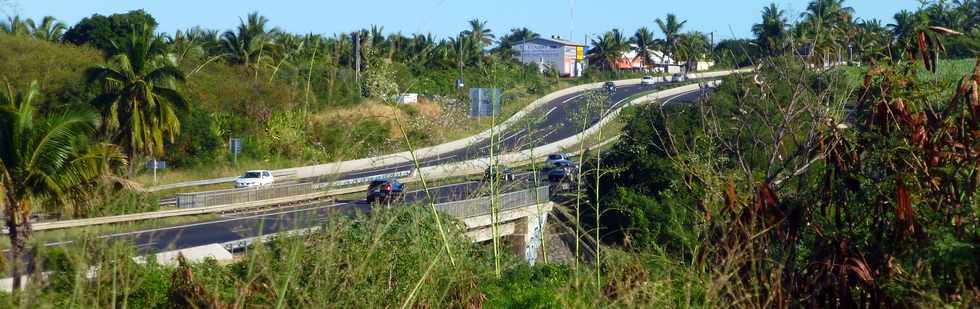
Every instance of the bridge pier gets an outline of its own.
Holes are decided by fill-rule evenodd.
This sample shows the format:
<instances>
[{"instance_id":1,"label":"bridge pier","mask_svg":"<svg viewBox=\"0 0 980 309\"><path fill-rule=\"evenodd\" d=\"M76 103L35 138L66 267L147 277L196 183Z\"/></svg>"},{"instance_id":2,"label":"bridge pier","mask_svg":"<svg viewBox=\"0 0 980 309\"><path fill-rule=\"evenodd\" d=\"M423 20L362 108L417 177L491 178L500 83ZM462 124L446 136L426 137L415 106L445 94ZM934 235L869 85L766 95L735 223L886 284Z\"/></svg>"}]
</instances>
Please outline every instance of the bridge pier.
<instances>
[{"instance_id":1,"label":"bridge pier","mask_svg":"<svg viewBox=\"0 0 980 309\"><path fill-rule=\"evenodd\" d=\"M508 239L511 244L510 251L516 255L524 257L529 264L534 265L538 259L541 250L548 214L553 210L553 204L550 202L542 204L526 206L521 208L509 209L498 212L497 225L497 237ZM463 219L468 230L465 234L475 242L485 242L493 239L492 217L488 214Z\"/></svg>"}]
</instances>

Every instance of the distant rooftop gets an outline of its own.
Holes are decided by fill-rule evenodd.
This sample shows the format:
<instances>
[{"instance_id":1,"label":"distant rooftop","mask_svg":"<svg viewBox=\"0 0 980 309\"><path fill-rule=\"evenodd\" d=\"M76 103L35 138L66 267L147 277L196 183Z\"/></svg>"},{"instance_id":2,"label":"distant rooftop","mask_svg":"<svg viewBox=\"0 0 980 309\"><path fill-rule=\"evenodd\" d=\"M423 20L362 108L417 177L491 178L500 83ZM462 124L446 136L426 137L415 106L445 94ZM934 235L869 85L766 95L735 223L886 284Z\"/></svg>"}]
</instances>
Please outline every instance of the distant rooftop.
<instances>
[{"instance_id":1,"label":"distant rooftop","mask_svg":"<svg viewBox=\"0 0 980 309\"><path fill-rule=\"evenodd\" d=\"M569 46L586 46L586 45L579 43L571 41L565 40L557 36L552 36L551 38L541 37L530 40L528 41L536 41L534 40L544 41L557 44Z\"/></svg>"}]
</instances>

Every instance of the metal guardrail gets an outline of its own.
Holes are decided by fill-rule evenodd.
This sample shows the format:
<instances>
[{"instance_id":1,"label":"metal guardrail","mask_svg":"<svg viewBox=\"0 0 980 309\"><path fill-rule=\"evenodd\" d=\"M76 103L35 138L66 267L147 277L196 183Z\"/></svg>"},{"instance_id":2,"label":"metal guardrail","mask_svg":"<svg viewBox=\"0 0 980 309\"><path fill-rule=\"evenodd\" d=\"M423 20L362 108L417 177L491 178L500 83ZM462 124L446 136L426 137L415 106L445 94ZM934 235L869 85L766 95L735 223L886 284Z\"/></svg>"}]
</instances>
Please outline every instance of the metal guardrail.
<instances>
[{"instance_id":1,"label":"metal guardrail","mask_svg":"<svg viewBox=\"0 0 980 309\"><path fill-rule=\"evenodd\" d=\"M293 184L252 188L232 189L191 193L181 193L176 196L176 204L178 208L195 208L251 202L314 193L329 185L322 183L298 183Z\"/></svg>"},{"instance_id":2,"label":"metal guardrail","mask_svg":"<svg viewBox=\"0 0 980 309\"><path fill-rule=\"evenodd\" d=\"M497 205L500 205L498 211L501 211L535 205L549 200L549 186L542 186L537 188L503 194L496 197L487 196L474 199L460 201L456 201L435 205L436 209L444 213L460 219L488 215L491 211L490 206L491 198L495 199Z\"/></svg>"},{"instance_id":3,"label":"metal guardrail","mask_svg":"<svg viewBox=\"0 0 980 309\"><path fill-rule=\"evenodd\" d=\"M436 209L448 215L461 219L487 215L490 213L490 197L482 197L473 199L435 204ZM501 204L500 211L524 207L539 204L544 201L548 201L549 193L549 186L542 186L535 189L531 189L503 194L498 197ZM320 226L315 226L311 227L239 239L219 244L228 251L235 251L247 248L258 242L265 242L276 237L286 237L306 235L320 230Z\"/></svg>"},{"instance_id":4,"label":"metal guardrail","mask_svg":"<svg viewBox=\"0 0 980 309\"><path fill-rule=\"evenodd\" d=\"M161 206L165 201L180 208L194 208L248 202L312 193L325 188L334 188L365 184L374 180L386 178L398 178L410 176L413 171L402 171L393 173L383 174L330 182L317 183L313 182L238 189L226 189L178 194L171 199L161 199Z\"/></svg>"}]
</instances>

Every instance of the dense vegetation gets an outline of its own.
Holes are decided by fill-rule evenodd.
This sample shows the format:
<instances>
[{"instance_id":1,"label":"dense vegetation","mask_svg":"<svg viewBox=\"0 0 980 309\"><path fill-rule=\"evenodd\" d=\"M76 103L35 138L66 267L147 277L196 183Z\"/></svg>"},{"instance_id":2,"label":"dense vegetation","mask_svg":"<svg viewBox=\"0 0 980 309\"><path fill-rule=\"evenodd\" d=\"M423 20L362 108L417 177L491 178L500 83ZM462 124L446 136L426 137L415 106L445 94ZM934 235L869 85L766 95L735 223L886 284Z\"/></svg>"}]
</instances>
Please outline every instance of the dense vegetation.
<instances>
[{"instance_id":1,"label":"dense vegetation","mask_svg":"<svg viewBox=\"0 0 980 309\"><path fill-rule=\"evenodd\" d=\"M432 212L416 206L377 213L369 218L339 219L324 225L322 232L260 246L229 266L207 263L174 267L135 263L131 246L82 240L52 252L38 247L36 270L53 271L45 285L1 297L7 306L122 307L238 307L246 305L305 307L457 306L550 307L573 306L901 307L980 306L980 198L976 193L980 177L980 97L980 66L945 65L942 59L977 55L980 7L976 1L927 2L918 11L896 13L894 24L858 19L842 0L815 0L793 25L777 5L765 6L753 39L713 41L703 33L682 31L686 22L671 14L654 22L664 38L643 27L631 37L616 29L592 39L589 57L594 69L585 79L559 81L551 70L515 64L507 47L537 34L519 27L499 39L478 19L456 37L437 40L430 35L385 34L381 26L332 36L289 34L274 28L258 13L243 18L238 28L224 32L196 28L171 34L157 34L153 17L142 11L87 18L70 28L48 17L39 22L12 17L0 25L0 67L5 83L0 102L0 192L13 258L4 261L19 286L19 255L27 251L33 213L46 212L62 218L154 209L141 195L126 193L136 169L146 158L162 158L183 167L214 167L227 160L227 138L245 137L245 159L299 163L335 161L444 141L487 124L466 119L453 81L461 77L468 85L505 87L511 110L556 86L617 76L610 68L630 44L642 47L639 57L652 58L646 47L661 50L680 62L710 58L727 66L756 65L756 74L729 77L706 101L691 105L643 106L627 110L624 133L613 149L585 154L576 225L603 241L595 264L527 266L505 257L503 271L491 265L500 255L471 244L456 231L441 235ZM411 107L390 104L395 93L420 92L430 101ZM862 67L824 68L859 62Z\"/></svg>"}]
</instances>

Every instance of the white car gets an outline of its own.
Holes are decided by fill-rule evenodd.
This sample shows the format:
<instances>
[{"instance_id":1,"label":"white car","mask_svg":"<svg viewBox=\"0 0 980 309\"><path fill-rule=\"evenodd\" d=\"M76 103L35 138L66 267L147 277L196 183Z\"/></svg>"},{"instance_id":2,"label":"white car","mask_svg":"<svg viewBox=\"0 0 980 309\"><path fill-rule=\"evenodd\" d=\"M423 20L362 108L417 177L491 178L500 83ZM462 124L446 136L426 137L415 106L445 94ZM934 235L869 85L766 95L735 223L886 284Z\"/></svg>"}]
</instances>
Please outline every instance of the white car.
<instances>
[{"instance_id":1,"label":"white car","mask_svg":"<svg viewBox=\"0 0 980 309\"><path fill-rule=\"evenodd\" d=\"M640 81L640 84L643 85L651 85L655 83L654 78L651 76L643 76Z\"/></svg>"},{"instance_id":2,"label":"white car","mask_svg":"<svg viewBox=\"0 0 980 309\"><path fill-rule=\"evenodd\" d=\"M556 154L552 154L548 155L546 162L546 165L551 165L559 161L567 161L572 157L571 154L565 153L554 153Z\"/></svg>"},{"instance_id":3,"label":"white car","mask_svg":"<svg viewBox=\"0 0 980 309\"><path fill-rule=\"evenodd\" d=\"M687 76L685 74L679 73L677 73L672 75L671 80L673 82L683 82L687 80Z\"/></svg>"},{"instance_id":4,"label":"white car","mask_svg":"<svg viewBox=\"0 0 980 309\"><path fill-rule=\"evenodd\" d=\"M236 188L246 188L272 185L274 181L274 178L271 172L267 170L251 170L253 171L248 171L242 176L238 178L235 182Z\"/></svg>"}]
</instances>

